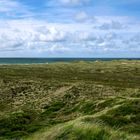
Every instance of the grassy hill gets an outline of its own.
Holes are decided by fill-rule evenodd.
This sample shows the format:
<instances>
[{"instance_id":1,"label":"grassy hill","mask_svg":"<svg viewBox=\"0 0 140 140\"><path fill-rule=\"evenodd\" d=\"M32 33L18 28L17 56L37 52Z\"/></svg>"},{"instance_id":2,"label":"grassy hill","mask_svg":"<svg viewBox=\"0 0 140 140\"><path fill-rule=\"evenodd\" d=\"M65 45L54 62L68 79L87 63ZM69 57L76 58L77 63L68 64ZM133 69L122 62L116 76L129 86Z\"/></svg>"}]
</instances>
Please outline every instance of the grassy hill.
<instances>
[{"instance_id":1,"label":"grassy hill","mask_svg":"<svg viewBox=\"0 0 140 140\"><path fill-rule=\"evenodd\" d=\"M140 61L133 61L121 60L119 61L108 61L84 62L60 63L29 65L0 65L0 140L54 140L140 140Z\"/></svg>"}]
</instances>

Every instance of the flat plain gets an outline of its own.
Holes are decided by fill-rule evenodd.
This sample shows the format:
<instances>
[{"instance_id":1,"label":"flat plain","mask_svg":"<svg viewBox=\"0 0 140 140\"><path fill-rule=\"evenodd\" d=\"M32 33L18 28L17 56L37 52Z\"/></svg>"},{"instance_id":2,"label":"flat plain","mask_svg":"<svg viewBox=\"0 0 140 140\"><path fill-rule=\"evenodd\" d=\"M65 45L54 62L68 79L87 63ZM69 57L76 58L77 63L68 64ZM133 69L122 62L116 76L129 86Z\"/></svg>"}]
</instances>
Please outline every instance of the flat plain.
<instances>
[{"instance_id":1,"label":"flat plain","mask_svg":"<svg viewBox=\"0 0 140 140\"><path fill-rule=\"evenodd\" d=\"M0 65L0 139L3 140L140 140L140 60L134 60L130 61L126 60L116 60L111 61L100 61L90 62L78 61L67 63L61 62L57 63L24 65Z\"/></svg>"}]
</instances>

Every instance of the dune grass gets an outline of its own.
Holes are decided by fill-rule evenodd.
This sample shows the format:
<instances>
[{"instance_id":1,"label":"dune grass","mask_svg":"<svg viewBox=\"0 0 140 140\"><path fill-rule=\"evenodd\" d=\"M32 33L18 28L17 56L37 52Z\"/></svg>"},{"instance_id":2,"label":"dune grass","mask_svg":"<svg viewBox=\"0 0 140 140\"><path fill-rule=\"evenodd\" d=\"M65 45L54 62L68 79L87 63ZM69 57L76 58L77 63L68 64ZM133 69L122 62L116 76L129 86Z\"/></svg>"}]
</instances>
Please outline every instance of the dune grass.
<instances>
[{"instance_id":1,"label":"dune grass","mask_svg":"<svg viewBox=\"0 0 140 140\"><path fill-rule=\"evenodd\" d=\"M140 61L131 61L121 60L119 61L112 61L106 62L102 61L94 62L82 62L60 63L37 65L1 65L0 68L0 139L7 139L11 140L14 139L35 140L39 139L44 140L65 140L63 139L73 140L136 140L140 139L140 81Z\"/></svg>"},{"instance_id":2,"label":"dune grass","mask_svg":"<svg viewBox=\"0 0 140 140\"><path fill-rule=\"evenodd\" d=\"M136 136L122 132L117 129L111 129L111 128L106 126L103 122L95 120L94 121L90 121L93 119L92 116L89 116L85 117L72 121L55 126L49 129L45 129L34 134L27 138L24 139L27 140L39 140L37 139L44 140L119 140L139 140L139 136Z\"/></svg>"}]
</instances>

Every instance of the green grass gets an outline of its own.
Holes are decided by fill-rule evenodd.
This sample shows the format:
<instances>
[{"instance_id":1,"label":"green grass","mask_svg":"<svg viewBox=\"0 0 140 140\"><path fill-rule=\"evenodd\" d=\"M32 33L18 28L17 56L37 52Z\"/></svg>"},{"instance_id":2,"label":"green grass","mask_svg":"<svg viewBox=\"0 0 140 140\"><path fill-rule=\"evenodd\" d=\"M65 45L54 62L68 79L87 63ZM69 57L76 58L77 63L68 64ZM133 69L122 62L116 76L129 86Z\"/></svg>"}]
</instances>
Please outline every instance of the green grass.
<instances>
[{"instance_id":1,"label":"green grass","mask_svg":"<svg viewBox=\"0 0 140 140\"><path fill-rule=\"evenodd\" d=\"M116 127L120 128L122 130L128 131L129 133L133 133L140 134L140 126L139 128L140 122L140 99L129 99L127 100L121 105L120 106L110 110L105 114L100 116L99 118L105 122L109 125L113 127L115 126Z\"/></svg>"},{"instance_id":2,"label":"green grass","mask_svg":"<svg viewBox=\"0 0 140 140\"><path fill-rule=\"evenodd\" d=\"M37 139L44 140L119 140L139 140L139 136L136 136L125 133L120 131L116 129L112 129L106 126L102 123L98 121L91 122L90 120L91 116L87 116L89 117L85 117L59 125L57 125L49 129L45 129L34 134L27 138L23 138L26 140L39 140Z\"/></svg>"},{"instance_id":3,"label":"green grass","mask_svg":"<svg viewBox=\"0 0 140 140\"><path fill-rule=\"evenodd\" d=\"M33 65L0 65L0 139L23 139L34 140L38 139L47 140L66 140L64 139L73 140L136 140L140 139L140 81L140 61L131 61L122 60L118 61L112 61L106 62L102 61L94 62L83 62L61 63Z\"/></svg>"}]
</instances>

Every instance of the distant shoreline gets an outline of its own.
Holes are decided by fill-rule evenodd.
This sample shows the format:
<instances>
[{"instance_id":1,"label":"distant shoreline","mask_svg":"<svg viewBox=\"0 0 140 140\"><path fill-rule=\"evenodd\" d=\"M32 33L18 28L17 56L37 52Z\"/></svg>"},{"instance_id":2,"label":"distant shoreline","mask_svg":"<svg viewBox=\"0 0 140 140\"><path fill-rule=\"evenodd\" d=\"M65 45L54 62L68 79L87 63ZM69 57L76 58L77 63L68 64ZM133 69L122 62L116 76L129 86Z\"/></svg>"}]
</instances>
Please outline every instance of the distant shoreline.
<instances>
[{"instance_id":1,"label":"distant shoreline","mask_svg":"<svg viewBox=\"0 0 140 140\"><path fill-rule=\"evenodd\" d=\"M23 64L25 65L36 64L34 65L39 64L44 64L57 63L61 62L60 63L78 62L82 61L87 62L104 61L121 61L119 60L125 61L129 61L136 60L134 61L140 60L140 58L0 58L0 65L23 65Z\"/></svg>"}]
</instances>

